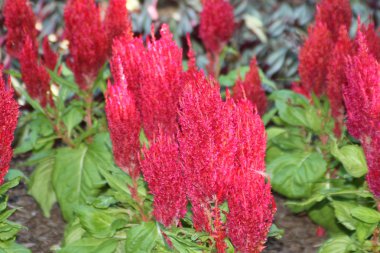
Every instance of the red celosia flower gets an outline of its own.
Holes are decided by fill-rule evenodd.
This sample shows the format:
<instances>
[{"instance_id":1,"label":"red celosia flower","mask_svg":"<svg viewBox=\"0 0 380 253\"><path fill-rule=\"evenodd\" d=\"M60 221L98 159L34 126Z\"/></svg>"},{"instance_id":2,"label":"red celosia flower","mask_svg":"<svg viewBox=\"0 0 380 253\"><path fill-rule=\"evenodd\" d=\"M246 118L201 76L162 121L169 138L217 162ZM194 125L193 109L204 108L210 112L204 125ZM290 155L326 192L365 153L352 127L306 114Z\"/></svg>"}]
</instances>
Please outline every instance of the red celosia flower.
<instances>
[{"instance_id":1,"label":"red celosia flower","mask_svg":"<svg viewBox=\"0 0 380 253\"><path fill-rule=\"evenodd\" d=\"M177 132L176 131L177 106L180 94L182 90L181 76L183 71L182 62L182 49L178 47L173 39L168 26L164 24L161 29L161 38L148 43L146 58L144 64L139 68L142 72L141 89L141 101L140 108L142 113L143 127L148 139L152 140L154 136L158 134L158 129L161 127L164 132L170 134Z\"/></svg>"},{"instance_id":2,"label":"red celosia flower","mask_svg":"<svg viewBox=\"0 0 380 253\"><path fill-rule=\"evenodd\" d=\"M101 29L102 25L99 9L96 6L93 0L69 0L65 8L64 14L65 26L65 35L69 42L69 46L70 54L67 62L69 66L74 73L76 81L82 89L90 89L98 74L98 72L105 62L107 57L107 51L108 47L106 33Z\"/></svg>"},{"instance_id":3,"label":"red celosia flower","mask_svg":"<svg viewBox=\"0 0 380 253\"><path fill-rule=\"evenodd\" d=\"M265 163L264 159L265 155L266 141L265 129L259 115L252 109L252 105L247 101L242 100L237 106L236 113L236 131L235 135L238 140L237 149L236 163L229 189L227 200L229 208L229 212L227 216L227 234L238 251L243 252L261 252L263 248L276 211L276 207L273 196L271 194L271 187L264 175L265 167Z\"/></svg>"},{"instance_id":4,"label":"red celosia flower","mask_svg":"<svg viewBox=\"0 0 380 253\"><path fill-rule=\"evenodd\" d=\"M371 132L371 136L369 136L364 140L362 142L367 162L368 169L368 173L366 177L369 187L371 191L375 196L375 197L380 198L380 157L379 153L380 147L380 134L378 130L380 126L380 121L377 119L377 129L375 129Z\"/></svg>"},{"instance_id":5,"label":"red celosia flower","mask_svg":"<svg viewBox=\"0 0 380 253\"><path fill-rule=\"evenodd\" d=\"M223 44L227 42L232 37L234 30L234 15L233 8L229 2L225 0L205 0L203 5L203 9L200 15L200 36L207 50L213 53L218 54L222 48Z\"/></svg>"},{"instance_id":6,"label":"red celosia flower","mask_svg":"<svg viewBox=\"0 0 380 253\"><path fill-rule=\"evenodd\" d=\"M344 110L343 91L343 87L347 85L347 80L345 72L346 57L353 53L353 46L347 31L346 27L341 27L339 32L339 36L335 44L335 48L332 52L330 61L328 66L327 85L327 95L330 102L332 115L335 120L335 127L334 131L336 136L340 138L342 129L344 117Z\"/></svg>"},{"instance_id":7,"label":"red celosia flower","mask_svg":"<svg viewBox=\"0 0 380 253\"><path fill-rule=\"evenodd\" d=\"M4 81L1 77L0 80L0 184L3 184L4 177L7 173L9 168L9 164L12 157L13 153L11 146L13 139L15 130L17 125L18 111L18 106L16 102L13 97L13 91L10 85L7 88ZM0 66L0 73L2 73L2 66Z\"/></svg>"},{"instance_id":8,"label":"red celosia flower","mask_svg":"<svg viewBox=\"0 0 380 253\"><path fill-rule=\"evenodd\" d=\"M45 66L51 70L54 70L57 64L58 60L58 56L51 48L47 37L45 37L43 41L42 48L43 46L43 62Z\"/></svg>"},{"instance_id":9,"label":"red celosia flower","mask_svg":"<svg viewBox=\"0 0 380 253\"><path fill-rule=\"evenodd\" d=\"M4 23L7 28L7 53L13 57L18 58L27 37L31 39L33 46L37 45L36 37L37 39L37 31L35 27L36 20L32 9L29 4L28 0L5 0L3 7L3 14L5 19L5 23Z\"/></svg>"},{"instance_id":10,"label":"red celosia flower","mask_svg":"<svg viewBox=\"0 0 380 253\"><path fill-rule=\"evenodd\" d=\"M267 106L267 100L265 92L261 86L261 82L258 69L257 64L256 58L253 58L250 64L250 69L246 76L244 81L238 80L234 87L233 92L233 99L238 100L245 98L252 102L257 108L261 116L265 113Z\"/></svg>"},{"instance_id":11,"label":"red celosia flower","mask_svg":"<svg viewBox=\"0 0 380 253\"><path fill-rule=\"evenodd\" d=\"M341 26L344 26L346 30L350 30L349 29L351 25L352 15L351 5L349 0L323 0L318 4L317 9L316 18L316 22L320 22L325 24L330 32L334 40L337 40L339 36L339 31L341 28Z\"/></svg>"},{"instance_id":12,"label":"red celosia flower","mask_svg":"<svg viewBox=\"0 0 380 253\"><path fill-rule=\"evenodd\" d=\"M366 42L370 53L372 53L375 58L379 61L380 61L380 37L377 32L375 26L373 22L366 26L363 24L361 27L361 31L366 39Z\"/></svg>"},{"instance_id":13,"label":"red celosia flower","mask_svg":"<svg viewBox=\"0 0 380 253\"><path fill-rule=\"evenodd\" d=\"M363 142L363 136L367 136L369 134L375 123L374 119L379 119L380 111L380 88L379 84L380 80L380 68L379 64L372 54L369 52L364 35L359 30L356 41L358 50L357 54L348 58L346 68L347 84L344 88L343 93L345 104L347 111L347 127L350 134Z\"/></svg>"},{"instance_id":14,"label":"red celosia flower","mask_svg":"<svg viewBox=\"0 0 380 253\"><path fill-rule=\"evenodd\" d=\"M332 50L334 44L331 38L331 34L327 28L325 24L319 22L310 28L308 32L309 36L300 51L299 58L300 63L299 66L299 73L301 80L302 86L311 93L314 92L317 96L321 95L325 92L327 85L326 86L327 69L328 63L330 59L330 54Z\"/></svg>"},{"instance_id":15,"label":"red celosia flower","mask_svg":"<svg viewBox=\"0 0 380 253\"><path fill-rule=\"evenodd\" d=\"M47 103L51 104L52 100L50 90L50 77L44 66L39 63L37 49L29 38L27 38L24 46L21 52L19 60L20 60L22 78L26 85L26 89L32 98L39 100L42 106L46 106Z\"/></svg>"},{"instance_id":16,"label":"red celosia flower","mask_svg":"<svg viewBox=\"0 0 380 253\"><path fill-rule=\"evenodd\" d=\"M132 36L132 25L129 19L128 11L126 7L126 0L110 0L106 15L104 22L104 28L107 35L108 43L108 53L111 54L113 40L118 37L127 35L128 36Z\"/></svg>"},{"instance_id":17,"label":"red celosia flower","mask_svg":"<svg viewBox=\"0 0 380 253\"><path fill-rule=\"evenodd\" d=\"M165 225L165 226L176 225L180 219L185 216L187 209L187 202L185 180L182 174L178 146L177 142L173 138L166 135L160 135L151 146L149 150L145 149L144 152L144 160L141 161L141 168L145 179L148 184L149 189L154 197L153 205L154 209L153 213L156 219Z\"/></svg>"},{"instance_id":18,"label":"red celosia flower","mask_svg":"<svg viewBox=\"0 0 380 253\"><path fill-rule=\"evenodd\" d=\"M141 128L140 115L137 109L133 95L129 88L128 84L122 70L122 66L120 60L114 59L112 63L114 85L108 84L106 95L106 112L109 130L113 146L113 152L116 163L120 168L129 173L132 178L136 178L139 173L138 164L138 154L140 146L139 137Z\"/></svg>"}]
</instances>

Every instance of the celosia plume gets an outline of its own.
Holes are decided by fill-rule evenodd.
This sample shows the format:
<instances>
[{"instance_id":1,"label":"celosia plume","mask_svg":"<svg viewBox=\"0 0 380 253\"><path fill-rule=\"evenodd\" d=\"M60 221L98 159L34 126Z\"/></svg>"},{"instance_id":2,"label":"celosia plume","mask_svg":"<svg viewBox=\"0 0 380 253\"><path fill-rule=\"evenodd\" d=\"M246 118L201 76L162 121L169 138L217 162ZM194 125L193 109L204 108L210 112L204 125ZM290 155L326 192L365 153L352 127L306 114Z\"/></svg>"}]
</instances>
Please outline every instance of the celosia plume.
<instances>
[{"instance_id":1,"label":"celosia plume","mask_svg":"<svg viewBox=\"0 0 380 253\"><path fill-rule=\"evenodd\" d=\"M330 55L334 45L331 35L328 29L324 23L318 22L312 27L310 27L308 32L309 36L300 51L299 58L299 73L303 89L307 90L311 93L312 92L319 96L325 93L327 87L326 83L327 73L327 67L330 59Z\"/></svg>"},{"instance_id":2,"label":"celosia plume","mask_svg":"<svg viewBox=\"0 0 380 253\"><path fill-rule=\"evenodd\" d=\"M108 53L111 54L113 40L121 36L128 36L132 37L132 25L130 21L127 6L126 0L110 0L106 15L104 22L104 28L107 36L108 42Z\"/></svg>"},{"instance_id":3,"label":"celosia plume","mask_svg":"<svg viewBox=\"0 0 380 253\"><path fill-rule=\"evenodd\" d=\"M104 64L107 58L107 53L108 47L106 34L101 30L102 24L99 10L96 6L94 0L69 0L65 8L64 14L65 26L65 36L68 40L70 53L67 63L71 70L73 71L76 81L82 89L87 89L91 88L97 76L100 69Z\"/></svg>"},{"instance_id":4,"label":"celosia plume","mask_svg":"<svg viewBox=\"0 0 380 253\"><path fill-rule=\"evenodd\" d=\"M19 60L20 61L22 78L26 85L26 88L31 97L37 100L39 100L42 106L46 106L48 103L52 105L52 99L50 89L50 77L47 71L44 66L40 64L38 57L38 53L31 39L27 38L24 46L21 52Z\"/></svg>"},{"instance_id":5,"label":"celosia plume","mask_svg":"<svg viewBox=\"0 0 380 253\"><path fill-rule=\"evenodd\" d=\"M153 205L154 209L153 214L157 220L166 226L177 225L178 221L185 216L187 209L187 202L185 180L182 173L178 145L174 138L167 135L160 135L152 144L149 150L144 149L144 159L141 163L141 168L145 179L148 184L149 189L154 197Z\"/></svg>"},{"instance_id":6,"label":"celosia plume","mask_svg":"<svg viewBox=\"0 0 380 253\"><path fill-rule=\"evenodd\" d=\"M42 47L43 49L43 64L48 68L51 70L54 70L57 64L58 60L58 56L51 48L47 37L45 37L43 41Z\"/></svg>"},{"instance_id":7,"label":"celosia plume","mask_svg":"<svg viewBox=\"0 0 380 253\"><path fill-rule=\"evenodd\" d=\"M36 20L32 8L27 0L5 0L3 7L3 13L5 20L5 25L7 29L7 40L6 45L8 54L16 58L18 58L23 47L26 39L28 36L35 48L37 44L37 31L35 27Z\"/></svg>"},{"instance_id":8,"label":"celosia plume","mask_svg":"<svg viewBox=\"0 0 380 253\"><path fill-rule=\"evenodd\" d=\"M233 8L230 3L226 0L204 0L203 3L203 9L200 15L200 28L199 34L207 51L217 54L222 50L223 44L229 41L233 34L234 30L234 15Z\"/></svg>"},{"instance_id":9,"label":"celosia plume","mask_svg":"<svg viewBox=\"0 0 380 253\"><path fill-rule=\"evenodd\" d=\"M113 63L118 65L113 68L114 85L108 84L106 95L106 112L110 134L112 142L114 155L116 163L121 169L129 173L130 176L134 178L138 176L139 172L138 161L138 154L140 146L139 137L141 128L140 115L136 107L136 104L132 93L129 89L128 84L122 72L122 67L120 61L118 64L115 60Z\"/></svg>"},{"instance_id":10,"label":"celosia plume","mask_svg":"<svg viewBox=\"0 0 380 253\"><path fill-rule=\"evenodd\" d=\"M345 70L346 61L346 57L353 53L353 45L351 41L346 28L342 26L339 32L339 36L335 44L328 67L327 82L327 95L330 102L332 115L335 121L335 127L334 131L336 136L340 138L342 129L345 111L343 97L343 87L347 85L347 80Z\"/></svg>"},{"instance_id":11,"label":"celosia plume","mask_svg":"<svg viewBox=\"0 0 380 253\"><path fill-rule=\"evenodd\" d=\"M368 47L369 51L377 60L378 61L380 61L380 37L377 32L374 24L373 22L368 25L369 26L361 25L361 31L366 40L366 43Z\"/></svg>"},{"instance_id":12,"label":"celosia plume","mask_svg":"<svg viewBox=\"0 0 380 253\"><path fill-rule=\"evenodd\" d=\"M316 19L316 23L320 22L325 24L330 32L333 39L337 40L339 36L340 30L342 26L348 31L351 25L352 15L351 5L349 0L322 0L317 7Z\"/></svg>"},{"instance_id":13,"label":"celosia plume","mask_svg":"<svg viewBox=\"0 0 380 253\"><path fill-rule=\"evenodd\" d=\"M267 106L267 99L264 91L262 87L257 64L256 58L252 58L250 65L250 69L246 76L244 81L238 79L233 89L233 99L238 100L245 98L252 102L257 108L261 116L265 113Z\"/></svg>"},{"instance_id":14,"label":"celosia plume","mask_svg":"<svg viewBox=\"0 0 380 253\"><path fill-rule=\"evenodd\" d=\"M14 132L16 128L17 124L18 112L18 106L16 102L13 97L13 91L10 85L6 86L4 81L2 77L0 79L0 184L2 184L4 180L4 177L7 173L9 168L9 164L11 160L13 153L11 145L14 137ZM3 67L0 65L0 73L2 74Z\"/></svg>"},{"instance_id":15,"label":"celosia plume","mask_svg":"<svg viewBox=\"0 0 380 253\"><path fill-rule=\"evenodd\" d=\"M366 137L366 140L363 139L364 143L362 142L367 162L368 169L368 173L366 177L368 184L369 188L376 198L380 199L380 157L379 153L380 147L380 134L378 130L380 126L380 121L377 119L377 129L374 129L371 133L371 135Z\"/></svg>"}]
</instances>

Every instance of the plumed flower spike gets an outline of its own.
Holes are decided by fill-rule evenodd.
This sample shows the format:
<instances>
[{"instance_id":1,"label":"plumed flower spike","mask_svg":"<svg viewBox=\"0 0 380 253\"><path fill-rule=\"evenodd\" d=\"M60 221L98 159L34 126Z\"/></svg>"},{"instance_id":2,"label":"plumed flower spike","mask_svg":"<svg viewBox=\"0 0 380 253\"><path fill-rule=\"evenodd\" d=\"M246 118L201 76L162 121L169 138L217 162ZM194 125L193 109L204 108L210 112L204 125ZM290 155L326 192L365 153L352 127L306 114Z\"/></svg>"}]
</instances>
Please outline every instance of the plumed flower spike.
<instances>
[{"instance_id":1,"label":"plumed flower spike","mask_svg":"<svg viewBox=\"0 0 380 253\"><path fill-rule=\"evenodd\" d=\"M113 146L113 152L116 163L121 169L129 173L131 177L135 178L139 175L138 160L138 154L140 146L139 137L141 128L140 115L136 107L136 104L133 95L129 89L123 74L119 72L119 73L113 75L115 83L112 86L109 82L107 89L106 96L106 112L109 130ZM119 61L119 71L122 71Z\"/></svg>"},{"instance_id":2,"label":"plumed flower spike","mask_svg":"<svg viewBox=\"0 0 380 253\"><path fill-rule=\"evenodd\" d=\"M107 35L108 43L108 52L110 56L112 49L112 44L114 39L121 36L126 36L131 37L133 36L132 29L132 25L130 21L128 12L126 0L110 0L106 15L104 22L104 28Z\"/></svg>"},{"instance_id":3,"label":"plumed flower spike","mask_svg":"<svg viewBox=\"0 0 380 253\"><path fill-rule=\"evenodd\" d=\"M363 137L369 134L375 123L374 119L380 119L380 68L379 64L372 54L369 52L364 35L359 30L358 32L356 42L358 49L358 51L356 55L348 57L346 70L347 84L344 89L343 93L345 104L347 111L347 127L350 134L363 142Z\"/></svg>"},{"instance_id":4,"label":"plumed flower spike","mask_svg":"<svg viewBox=\"0 0 380 253\"><path fill-rule=\"evenodd\" d=\"M16 58L18 58L27 37L30 38L34 46L36 46L37 31L35 27L36 20L32 9L27 0L5 0L3 7L3 13L5 20L5 25L7 29L7 40L6 45L8 54Z\"/></svg>"},{"instance_id":5,"label":"plumed flower spike","mask_svg":"<svg viewBox=\"0 0 380 253\"><path fill-rule=\"evenodd\" d=\"M236 248L240 252L261 252L263 248L276 211L276 207L269 183L265 177L265 160L264 162L266 143L266 138L265 129L262 121L257 113L253 108L250 102L246 100L242 100L237 104L236 111L236 127L237 131L235 135L238 140L237 146L236 167L233 173L230 185L230 189L227 199L229 210L227 217L227 234Z\"/></svg>"},{"instance_id":6,"label":"plumed flower spike","mask_svg":"<svg viewBox=\"0 0 380 253\"><path fill-rule=\"evenodd\" d=\"M31 97L39 101L42 106L46 106L48 103L52 105L52 99L50 89L50 77L47 71L44 66L39 63L37 49L33 44L31 39L27 38L26 40L20 56L20 61L22 78L26 85L26 88Z\"/></svg>"},{"instance_id":7,"label":"plumed flower spike","mask_svg":"<svg viewBox=\"0 0 380 253\"><path fill-rule=\"evenodd\" d=\"M316 22L320 22L325 24L331 33L334 40L338 39L340 27L344 26L346 30L350 30L349 29L351 25L352 15L351 5L349 0L322 0L317 7Z\"/></svg>"},{"instance_id":8,"label":"plumed flower spike","mask_svg":"<svg viewBox=\"0 0 380 253\"><path fill-rule=\"evenodd\" d=\"M229 41L233 34L234 30L234 15L233 8L230 3L226 0L204 0L203 3L203 9L200 15L200 37L204 44L207 51L217 54L222 50L223 44Z\"/></svg>"},{"instance_id":9,"label":"plumed flower spike","mask_svg":"<svg viewBox=\"0 0 380 253\"><path fill-rule=\"evenodd\" d=\"M250 65L250 69L246 76L244 81L238 80L233 89L233 95L234 99L238 100L246 98L254 104L257 108L261 116L265 113L267 106L267 100L265 92L262 87L257 64L256 58L252 58Z\"/></svg>"},{"instance_id":10,"label":"plumed flower spike","mask_svg":"<svg viewBox=\"0 0 380 253\"><path fill-rule=\"evenodd\" d=\"M376 130L370 134L372 135L370 137L369 135L363 144L363 146L367 162L368 169L368 173L366 177L368 184L369 188L376 198L380 198L380 157L379 153L380 147L380 133ZM377 127L380 127L379 121Z\"/></svg>"},{"instance_id":11,"label":"plumed flower spike","mask_svg":"<svg viewBox=\"0 0 380 253\"><path fill-rule=\"evenodd\" d=\"M98 72L105 62L107 57L107 51L108 47L106 34L100 29L102 26L100 14L93 0L69 0L65 8L64 14L65 26L65 31L64 33L70 44L69 45L70 53L67 64L74 73L75 79L76 81L82 89L90 89L98 74Z\"/></svg>"},{"instance_id":12,"label":"plumed flower spike","mask_svg":"<svg viewBox=\"0 0 380 253\"><path fill-rule=\"evenodd\" d=\"M54 70L57 64L58 60L58 56L51 48L47 37L45 37L43 41L42 48L43 46L43 62L45 66L51 70Z\"/></svg>"},{"instance_id":13,"label":"plumed flower spike","mask_svg":"<svg viewBox=\"0 0 380 253\"><path fill-rule=\"evenodd\" d=\"M2 184L4 180L4 177L8 171L10 162L12 157L13 153L11 146L14 136L14 132L16 128L17 124L18 112L18 106L16 102L13 97L13 91L10 85L6 86L4 81L2 77L0 79L0 184ZM3 67L0 65L0 73L2 74Z\"/></svg>"},{"instance_id":14,"label":"plumed flower spike","mask_svg":"<svg viewBox=\"0 0 380 253\"><path fill-rule=\"evenodd\" d=\"M308 37L300 51L299 58L299 73L303 89L307 90L311 93L312 92L319 96L325 93L327 85L326 84L327 68L330 57L330 54L334 44L332 40L331 34L324 23L318 22L312 27L310 27L308 33L309 37Z\"/></svg>"},{"instance_id":15,"label":"plumed flower spike","mask_svg":"<svg viewBox=\"0 0 380 253\"><path fill-rule=\"evenodd\" d=\"M345 112L343 97L343 87L347 85L347 80L345 72L346 57L353 53L353 44L350 39L347 29L345 27L341 27L337 41L336 41L328 67L328 71L327 82L328 85L327 90L327 95L330 102L332 115L335 120L335 127L334 131L336 136L339 138L341 135L344 117L344 110Z\"/></svg>"},{"instance_id":16,"label":"plumed flower spike","mask_svg":"<svg viewBox=\"0 0 380 253\"><path fill-rule=\"evenodd\" d=\"M153 205L154 209L153 213L156 219L166 226L177 225L178 221L185 216L187 203L186 190L185 182L182 172L177 141L166 135L160 135L153 143L149 150L144 149L144 160L141 161L141 167L144 177L148 184L149 189L154 197Z\"/></svg>"},{"instance_id":17,"label":"plumed flower spike","mask_svg":"<svg viewBox=\"0 0 380 253\"><path fill-rule=\"evenodd\" d=\"M361 26L361 31L366 40L367 45L370 53L374 54L372 55L378 60L376 61L380 61L380 37L377 32L375 26L376 25L372 22L367 26L363 24Z\"/></svg>"}]
</instances>

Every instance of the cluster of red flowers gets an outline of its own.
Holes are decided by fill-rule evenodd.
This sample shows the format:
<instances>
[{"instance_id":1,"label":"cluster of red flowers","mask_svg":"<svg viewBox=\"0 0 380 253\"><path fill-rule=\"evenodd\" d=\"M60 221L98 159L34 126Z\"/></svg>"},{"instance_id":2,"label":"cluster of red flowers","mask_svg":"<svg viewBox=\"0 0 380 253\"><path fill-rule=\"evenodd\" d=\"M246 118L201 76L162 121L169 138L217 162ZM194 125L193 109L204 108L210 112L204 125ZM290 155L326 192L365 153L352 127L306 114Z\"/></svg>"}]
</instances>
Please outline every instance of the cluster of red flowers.
<instances>
[{"instance_id":1,"label":"cluster of red flowers","mask_svg":"<svg viewBox=\"0 0 380 253\"><path fill-rule=\"evenodd\" d=\"M5 176L9 168L9 164L13 154L11 146L13 140L14 132L16 128L17 124L18 112L18 106L16 102L13 97L13 91L11 87L6 85L2 77L0 77L0 184L2 184ZM2 67L1 65L0 70L2 76Z\"/></svg>"},{"instance_id":2,"label":"cluster of red flowers","mask_svg":"<svg viewBox=\"0 0 380 253\"><path fill-rule=\"evenodd\" d=\"M140 129L140 122L151 143L150 149L143 149L144 159L140 160L141 170L154 198L154 217L166 226L175 225L185 216L188 199L192 207L194 226L199 230L205 230L214 237L219 252L224 252L226 246L224 240L228 234L237 249L243 252L261 252L276 209L270 187L265 176L265 130L259 115L248 100L244 99L237 103L229 98L225 102L221 99L219 85L212 77L208 78L195 67L194 51L189 46L190 68L186 73L182 69L182 51L174 42L167 26L163 25L160 39L149 38L146 49L141 40L126 36L114 42L111 66L115 84L108 86L106 110L116 162L122 164L119 160L130 161L132 152L134 158L138 153L125 147L126 143L138 143L137 133ZM260 84L255 60L245 82L243 89L256 89ZM226 223L222 222L220 205L227 201L230 211ZM136 117L136 108L140 112L141 118ZM130 94L127 102L124 94ZM134 105L131 97L137 98ZM112 96L117 89L118 95ZM248 208L243 213L242 208Z\"/></svg>"}]
</instances>

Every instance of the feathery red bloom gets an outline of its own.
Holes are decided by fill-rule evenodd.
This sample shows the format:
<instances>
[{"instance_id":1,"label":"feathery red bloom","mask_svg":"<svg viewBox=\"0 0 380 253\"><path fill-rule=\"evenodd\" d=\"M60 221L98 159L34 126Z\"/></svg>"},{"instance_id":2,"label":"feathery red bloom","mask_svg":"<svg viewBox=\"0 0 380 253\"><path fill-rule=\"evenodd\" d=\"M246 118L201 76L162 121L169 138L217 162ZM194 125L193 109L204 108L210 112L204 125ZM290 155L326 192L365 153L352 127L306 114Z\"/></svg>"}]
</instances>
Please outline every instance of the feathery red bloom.
<instances>
[{"instance_id":1,"label":"feathery red bloom","mask_svg":"<svg viewBox=\"0 0 380 253\"><path fill-rule=\"evenodd\" d=\"M26 38L29 37L35 47L37 44L37 31L35 27L36 20L32 8L27 0L5 0L3 7L3 14L5 19L5 23L4 23L7 28L7 40L6 45L8 54L16 58L18 58L21 51L25 43Z\"/></svg>"},{"instance_id":2,"label":"feathery red bloom","mask_svg":"<svg viewBox=\"0 0 380 253\"><path fill-rule=\"evenodd\" d=\"M228 186L226 187L231 171L234 167L234 163L236 148L234 135L233 116L230 104L224 103L221 99L219 91L219 86L213 78L207 79L202 72L194 72L192 76L189 75L185 83L185 89L180 100L179 119L180 130L179 135L180 154L184 165L184 176L186 180L189 198L192 204L194 226L199 230L205 230L211 233L211 227L210 218L211 208L210 203L217 201L221 203L225 198Z\"/></svg>"},{"instance_id":3,"label":"feathery red bloom","mask_svg":"<svg viewBox=\"0 0 380 253\"><path fill-rule=\"evenodd\" d=\"M74 73L75 79L76 81L82 89L89 89L95 80L101 67L103 66L107 58L107 52L108 48L106 33L101 29L102 25L99 9L96 6L94 0L69 0L65 8L64 14L65 26L65 31L64 33L69 42L69 46L70 54L67 63L70 68Z\"/></svg>"},{"instance_id":4,"label":"feathery red bloom","mask_svg":"<svg viewBox=\"0 0 380 253\"><path fill-rule=\"evenodd\" d=\"M236 131L235 135L238 140L236 162L236 167L233 172L228 194L227 201L229 208L229 212L227 216L227 234L236 248L241 252L261 252L263 248L276 211L276 207L273 196L271 194L271 188L264 175L265 169L265 161L266 137L264 125L258 114L254 111L250 102L246 100L242 100L237 105L235 110L236 116Z\"/></svg>"},{"instance_id":5,"label":"feathery red bloom","mask_svg":"<svg viewBox=\"0 0 380 253\"><path fill-rule=\"evenodd\" d=\"M341 136L342 127L344 123L344 110L343 91L343 87L347 85L347 80L345 72L346 59L349 55L353 53L353 46L347 31L346 27L341 27L339 32L339 36L335 44L335 48L332 52L330 61L328 66L327 85L327 95L330 102L332 115L335 120L335 127L334 131L336 136L339 137Z\"/></svg>"},{"instance_id":6,"label":"feathery red bloom","mask_svg":"<svg viewBox=\"0 0 380 253\"><path fill-rule=\"evenodd\" d=\"M170 31L168 26L164 24L161 29L161 38L148 43L146 58L143 64L140 68L142 72L141 89L141 101L140 108L142 113L143 127L148 139L152 139L158 134L158 130L161 126L163 133L172 134L176 132L177 105L182 88L181 77L183 72L182 61L182 49L177 46Z\"/></svg>"},{"instance_id":7,"label":"feathery red bloom","mask_svg":"<svg viewBox=\"0 0 380 253\"><path fill-rule=\"evenodd\" d=\"M203 5L203 9L200 15L200 28L199 34L204 44L207 51L218 54L221 50L224 43L228 42L232 36L234 31L234 15L233 8L229 2L225 0L205 0Z\"/></svg>"},{"instance_id":8,"label":"feathery red bloom","mask_svg":"<svg viewBox=\"0 0 380 253\"><path fill-rule=\"evenodd\" d=\"M318 96L324 94L327 86L326 84L327 70L328 63L330 59L330 55L334 44L332 40L331 35L325 24L318 22L312 27L310 27L308 32L309 36L300 51L299 58L299 73L301 80L302 85L304 89L308 90L310 93L313 92Z\"/></svg>"},{"instance_id":9,"label":"feathery red bloom","mask_svg":"<svg viewBox=\"0 0 380 253\"><path fill-rule=\"evenodd\" d=\"M44 66L40 64L38 57L37 49L29 38L27 38L24 46L21 52L19 60L20 61L22 78L26 85L26 88L30 96L35 99L40 101L42 106L46 106L47 103L51 104L52 100L50 90L50 77Z\"/></svg>"},{"instance_id":10,"label":"feathery red bloom","mask_svg":"<svg viewBox=\"0 0 380 253\"><path fill-rule=\"evenodd\" d=\"M358 47L358 51L356 55L348 57L346 68L347 84L344 88L343 93L345 104L347 111L347 127L350 134L363 142L363 136L368 135L374 126L376 119L380 119L380 68L379 64L372 54L370 53L366 44L366 39L362 33L359 30L356 41Z\"/></svg>"},{"instance_id":11,"label":"feathery red bloom","mask_svg":"<svg viewBox=\"0 0 380 253\"><path fill-rule=\"evenodd\" d=\"M141 168L145 179L148 184L149 189L154 197L153 205L154 209L153 213L156 219L165 225L165 226L176 225L180 219L185 216L187 209L187 202L185 180L182 174L179 152L177 143L173 138L166 135L160 135L151 146L149 150L144 149L144 160L141 161Z\"/></svg>"},{"instance_id":12,"label":"feathery red bloom","mask_svg":"<svg viewBox=\"0 0 380 253\"><path fill-rule=\"evenodd\" d=\"M380 157L379 153L380 147L380 134L378 130L380 126L380 122L378 119L377 124L377 129L373 130L370 136L369 136L362 142L366 158L368 169L368 173L366 177L369 187L372 193L378 198L380 198Z\"/></svg>"},{"instance_id":13,"label":"feathery red bloom","mask_svg":"<svg viewBox=\"0 0 380 253\"><path fill-rule=\"evenodd\" d=\"M112 49L112 45L114 38L122 36L128 36L132 37L132 25L130 21L128 11L126 5L126 0L110 0L106 15L104 22L104 28L107 35L108 43L108 52L110 56Z\"/></svg>"},{"instance_id":14,"label":"feathery red bloom","mask_svg":"<svg viewBox=\"0 0 380 253\"><path fill-rule=\"evenodd\" d=\"M250 65L250 69L246 76L244 82L238 79L233 89L233 99L238 100L246 98L254 104L257 108L261 116L264 114L267 108L267 100L266 95L264 90L261 86L261 82L258 69L257 64L256 58L252 58Z\"/></svg>"},{"instance_id":15,"label":"feathery red bloom","mask_svg":"<svg viewBox=\"0 0 380 253\"><path fill-rule=\"evenodd\" d=\"M318 4L317 9L316 18L316 22L320 22L325 24L330 32L333 39L337 40L339 36L339 31L341 28L341 26L344 26L346 30L350 30L349 29L351 25L352 15L351 5L349 0L323 0Z\"/></svg>"},{"instance_id":16,"label":"feathery red bloom","mask_svg":"<svg viewBox=\"0 0 380 253\"><path fill-rule=\"evenodd\" d=\"M0 77L0 184L3 184L4 177L7 173L9 168L9 164L11 160L13 153L11 146L14 136L14 132L16 128L17 124L18 112L18 106L16 102L13 97L13 91L10 85L7 88L2 77ZM0 73L2 74L3 67L0 65Z\"/></svg>"},{"instance_id":17,"label":"feathery red bloom","mask_svg":"<svg viewBox=\"0 0 380 253\"><path fill-rule=\"evenodd\" d=\"M374 54L372 55L378 60L376 61L380 61L380 37L377 32L375 26L373 22L368 25L369 26L361 25L361 31L366 39L366 42L370 53Z\"/></svg>"},{"instance_id":18,"label":"feathery red bloom","mask_svg":"<svg viewBox=\"0 0 380 253\"><path fill-rule=\"evenodd\" d=\"M113 146L113 152L116 163L121 169L129 173L129 175L133 178L137 177L139 173L138 162L138 154L140 146L139 137L141 128L140 115L137 109L133 94L130 90L127 82L122 70L121 62L115 60L112 62L113 66L113 71L114 85L108 84L106 95L106 112L109 130Z\"/></svg>"},{"instance_id":19,"label":"feathery red bloom","mask_svg":"<svg viewBox=\"0 0 380 253\"><path fill-rule=\"evenodd\" d=\"M43 41L42 48L43 46L43 64L48 68L51 70L54 70L57 64L58 60L58 56L51 48L47 37L45 37Z\"/></svg>"}]
</instances>

